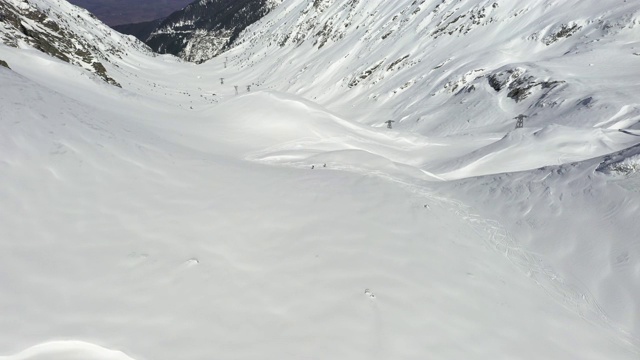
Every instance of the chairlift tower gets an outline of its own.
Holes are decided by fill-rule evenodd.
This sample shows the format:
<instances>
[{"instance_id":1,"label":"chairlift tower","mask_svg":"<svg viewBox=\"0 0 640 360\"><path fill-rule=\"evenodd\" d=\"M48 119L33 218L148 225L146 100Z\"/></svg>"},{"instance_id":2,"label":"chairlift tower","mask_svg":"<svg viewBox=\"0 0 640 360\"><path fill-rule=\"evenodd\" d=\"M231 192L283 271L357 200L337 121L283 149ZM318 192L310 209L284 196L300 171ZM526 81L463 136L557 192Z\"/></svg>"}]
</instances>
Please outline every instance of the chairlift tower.
<instances>
[{"instance_id":1,"label":"chairlift tower","mask_svg":"<svg viewBox=\"0 0 640 360\"><path fill-rule=\"evenodd\" d=\"M524 127L524 119L525 119L529 116L527 116L523 114L520 114L513 119L516 119L516 129L519 129Z\"/></svg>"}]
</instances>

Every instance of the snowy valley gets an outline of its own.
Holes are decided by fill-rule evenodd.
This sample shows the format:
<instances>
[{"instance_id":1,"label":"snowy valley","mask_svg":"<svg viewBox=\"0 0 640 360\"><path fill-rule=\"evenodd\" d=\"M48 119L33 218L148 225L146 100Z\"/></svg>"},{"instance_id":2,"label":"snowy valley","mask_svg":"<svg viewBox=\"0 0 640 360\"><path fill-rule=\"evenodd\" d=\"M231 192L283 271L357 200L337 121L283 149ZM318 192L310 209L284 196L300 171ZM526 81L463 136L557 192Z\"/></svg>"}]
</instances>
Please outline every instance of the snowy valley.
<instances>
[{"instance_id":1,"label":"snowy valley","mask_svg":"<svg viewBox=\"0 0 640 360\"><path fill-rule=\"evenodd\" d=\"M640 4L632 1L552 0L434 0L284 0L260 1L270 10L231 40L225 31L196 29L199 41L188 42L188 60L156 54L136 39L111 30L86 11L61 0L0 0L0 227L0 360L348 359L637 359L640 354L640 57Z\"/></svg>"}]
</instances>

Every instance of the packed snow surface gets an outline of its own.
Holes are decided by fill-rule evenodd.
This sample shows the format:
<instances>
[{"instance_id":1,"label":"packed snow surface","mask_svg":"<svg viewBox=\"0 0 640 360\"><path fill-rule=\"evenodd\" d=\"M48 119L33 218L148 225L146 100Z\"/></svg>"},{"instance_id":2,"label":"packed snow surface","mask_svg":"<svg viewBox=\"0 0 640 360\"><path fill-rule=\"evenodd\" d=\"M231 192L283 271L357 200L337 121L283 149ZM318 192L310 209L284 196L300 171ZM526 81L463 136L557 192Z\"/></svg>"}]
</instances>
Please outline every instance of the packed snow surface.
<instances>
[{"instance_id":1,"label":"packed snow surface","mask_svg":"<svg viewBox=\"0 0 640 360\"><path fill-rule=\"evenodd\" d=\"M417 2L314 1L287 0L242 36L247 40L227 55L198 66L128 47L104 66L123 88L112 87L81 68L50 57L23 44L16 48L0 45L0 57L13 69L0 69L0 360L346 359L637 359L640 355L640 182L633 168L638 162L640 73L638 4L591 2L568 11L576 2L535 1L559 12L530 7L519 9L516 1L473 5L471 1ZM367 73L384 49L401 54L431 54L387 79L379 71L402 65L395 58L357 81L346 72ZM349 32L328 39L320 49L299 30L339 23L340 16L351 17ZM463 34L432 34L446 13L446 28L468 19L485 5L496 13ZM61 1L33 0L30 6L46 6L80 34L75 8ZM382 32L369 41L359 36L369 28ZM431 34L430 41L417 42L414 30ZM303 26L293 20L302 14L316 19ZM392 47L378 43L394 27L385 40L399 34ZM483 50L481 33L494 33ZM522 128L515 129L517 115L526 115ZM281 36L280 41L269 46L269 36ZM536 22L541 11L551 19ZM283 33L265 31L273 25ZM395 118L390 130L384 122Z\"/></svg>"}]
</instances>

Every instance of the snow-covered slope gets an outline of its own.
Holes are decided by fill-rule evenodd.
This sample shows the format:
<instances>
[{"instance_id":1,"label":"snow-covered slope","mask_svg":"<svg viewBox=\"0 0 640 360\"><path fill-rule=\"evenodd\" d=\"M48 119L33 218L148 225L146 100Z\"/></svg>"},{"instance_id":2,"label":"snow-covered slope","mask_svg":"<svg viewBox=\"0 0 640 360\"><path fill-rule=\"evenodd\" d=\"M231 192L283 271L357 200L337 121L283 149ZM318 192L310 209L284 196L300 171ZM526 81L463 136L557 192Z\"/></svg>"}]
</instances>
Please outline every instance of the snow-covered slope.
<instances>
[{"instance_id":1,"label":"snow-covered slope","mask_svg":"<svg viewBox=\"0 0 640 360\"><path fill-rule=\"evenodd\" d=\"M104 66L122 88L98 81L85 69L22 45L15 47L0 45L0 56L12 69L0 66L0 312L0 360L127 359L293 359L316 358L381 359L637 359L640 352L640 248L637 241L640 186L634 166L638 164L637 93L637 5L621 2L617 8L594 2L541 2L522 12L517 3L437 3L288 0L240 37L244 42L225 56L197 66L168 56L151 56L109 30L96 48L112 42L124 50ZM77 8L51 0L33 0L29 5L49 10L48 17L68 19L70 30L88 36L75 21ZM438 28L452 28L472 23L469 32L433 34ZM386 50L390 61L364 76ZM528 115L522 129L514 130L517 114ZM528 89L527 73L544 82ZM382 91L404 85L410 78L417 81L395 93ZM552 32L559 40L547 46L542 39ZM470 10L485 14L473 24ZM486 71L464 75L482 65ZM623 66L603 66L614 59ZM535 105L556 99L557 105ZM395 118L392 130L383 123ZM570 19L582 19L574 29Z\"/></svg>"},{"instance_id":2,"label":"snow-covered slope","mask_svg":"<svg viewBox=\"0 0 640 360\"><path fill-rule=\"evenodd\" d=\"M315 100L340 113L357 115L359 121L382 127L387 119L394 119L398 128L427 134L444 135L493 131L503 132L515 128L517 115L526 115L525 127L542 127L552 122L573 127L596 126L611 128L627 127L640 122L640 108L638 104L640 61L638 42L640 23L640 5L633 1L536 0L532 1L395 1L327 0L317 1L289 0L248 29L241 38L243 43L225 56L251 76L247 78L253 83L298 93Z\"/></svg>"},{"instance_id":3,"label":"snow-covered slope","mask_svg":"<svg viewBox=\"0 0 640 360\"><path fill-rule=\"evenodd\" d=\"M367 169L339 170L353 159L352 154L335 154L324 169L270 167L242 159L247 154L294 139L345 135L402 148L403 138L383 140L386 132L368 130L335 119L325 112L288 96L265 93L245 96L200 111L181 109L176 103L155 103L149 91L136 98L123 97L124 90L95 84L82 77L70 81L79 92L65 96L3 69L1 97L12 106L2 108L2 201L0 226L3 230L1 271L3 288L0 348L8 360L27 359L53 360L86 356L98 359L121 359L125 356L100 347L123 351L132 358L299 358L319 356L359 358L419 358L433 354L446 358L520 358L559 357L571 359L634 359L637 355L614 328L586 322L591 317L564 307L522 271L517 271L504 255L486 246L500 240L501 224L487 222L451 200L436 195L428 184L399 182L407 178L406 172L383 166ZM49 340L67 340L22 351ZM86 341L102 347L77 342Z\"/></svg>"},{"instance_id":4,"label":"snow-covered slope","mask_svg":"<svg viewBox=\"0 0 640 360\"><path fill-rule=\"evenodd\" d=\"M626 176L614 176L601 170L613 162L608 156L570 165L545 167L534 171L504 174L443 184L444 192L483 212L484 217L498 220L505 225L510 239L493 245L532 277L548 283L544 286L562 302L594 321L602 323L634 338L640 333L639 308L640 288L636 285L640 280L640 243L638 239L640 224L636 221L640 210L639 183L637 173ZM638 145L613 156L617 160L633 158L638 152ZM533 259L544 266L532 268Z\"/></svg>"}]
</instances>

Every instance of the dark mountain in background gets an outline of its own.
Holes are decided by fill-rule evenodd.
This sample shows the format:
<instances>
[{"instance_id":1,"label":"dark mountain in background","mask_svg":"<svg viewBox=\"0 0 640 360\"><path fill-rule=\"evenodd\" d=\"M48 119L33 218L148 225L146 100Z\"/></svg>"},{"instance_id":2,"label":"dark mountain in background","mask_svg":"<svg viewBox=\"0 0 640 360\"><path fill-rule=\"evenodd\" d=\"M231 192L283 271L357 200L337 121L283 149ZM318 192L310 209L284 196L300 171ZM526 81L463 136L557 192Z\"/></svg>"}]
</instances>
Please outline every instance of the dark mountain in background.
<instances>
[{"instance_id":1,"label":"dark mountain in background","mask_svg":"<svg viewBox=\"0 0 640 360\"><path fill-rule=\"evenodd\" d=\"M144 42L148 39L151 34L162 22L165 18L149 21L137 23L112 26L113 29L123 34L132 35Z\"/></svg>"},{"instance_id":2,"label":"dark mountain in background","mask_svg":"<svg viewBox=\"0 0 640 360\"><path fill-rule=\"evenodd\" d=\"M152 21L158 19L164 18L173 12L182 8L194 0L90 0L69 0L70 3L87 9L106 24L112 26L124 24L129 24Z\"/></svg>"},{"instance_id":3,"label":"dark mountain in background","mask_svg":"<svg viewBox=\"0 0 640 360\"><path fill-rule=\"evenodd\" d=\"M199 63L210 59L228 49L234 41L245 28L259 20L279 4L280 0L201 0L192 3L181 10L170 15L155 29L145 41L155 52L173 54L181 57L186 60Z\"/></svg>"}]
</instances>

